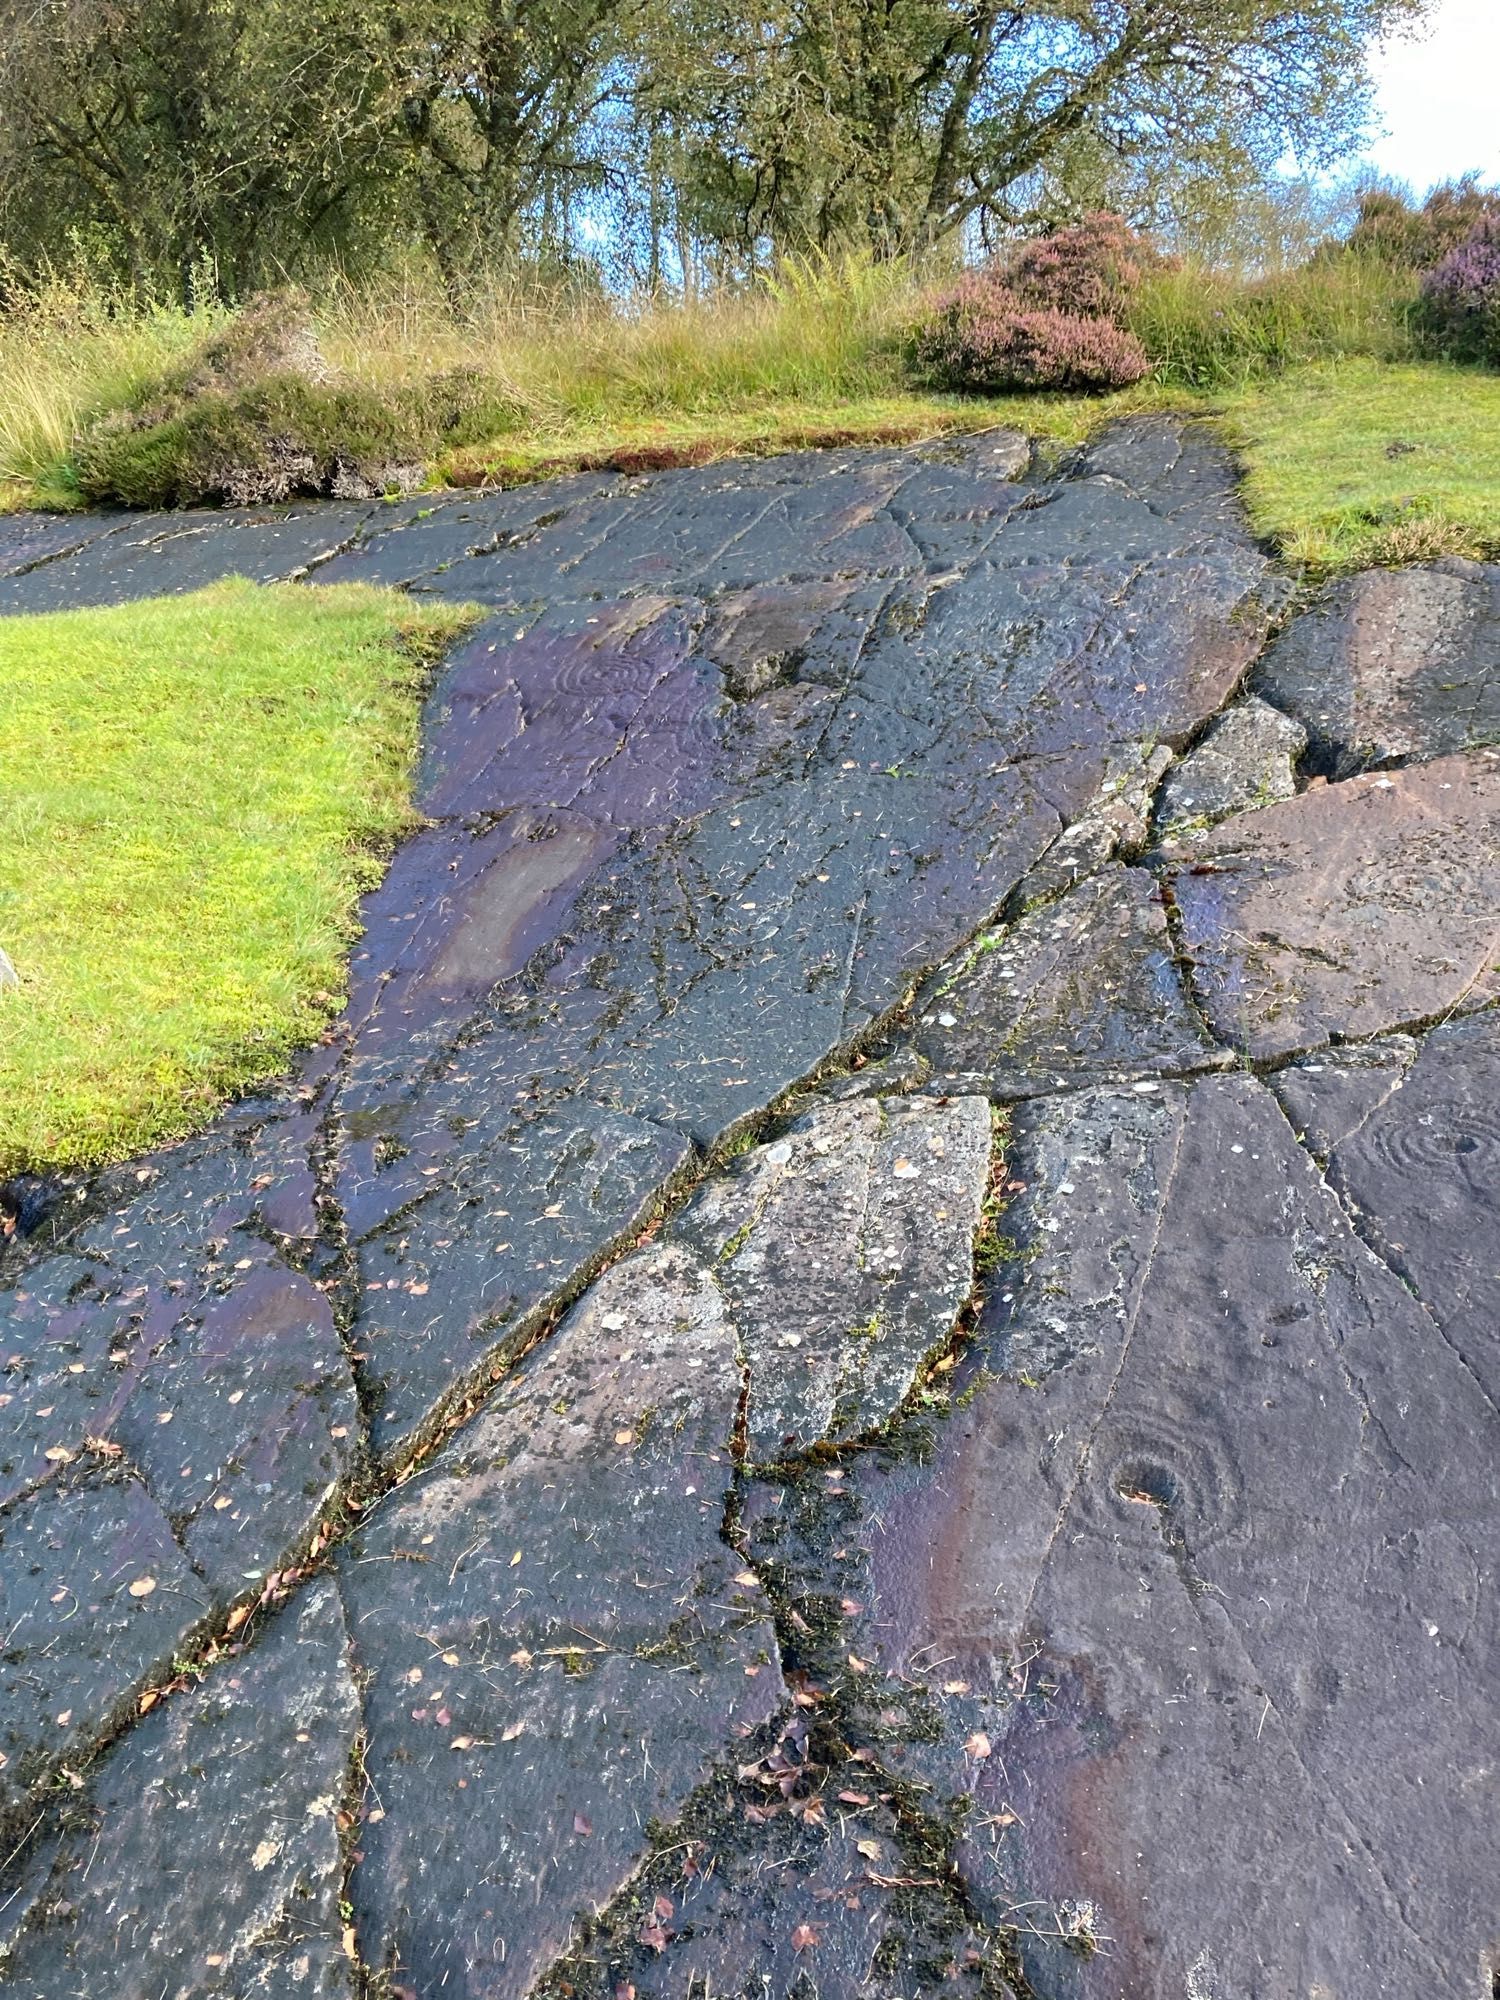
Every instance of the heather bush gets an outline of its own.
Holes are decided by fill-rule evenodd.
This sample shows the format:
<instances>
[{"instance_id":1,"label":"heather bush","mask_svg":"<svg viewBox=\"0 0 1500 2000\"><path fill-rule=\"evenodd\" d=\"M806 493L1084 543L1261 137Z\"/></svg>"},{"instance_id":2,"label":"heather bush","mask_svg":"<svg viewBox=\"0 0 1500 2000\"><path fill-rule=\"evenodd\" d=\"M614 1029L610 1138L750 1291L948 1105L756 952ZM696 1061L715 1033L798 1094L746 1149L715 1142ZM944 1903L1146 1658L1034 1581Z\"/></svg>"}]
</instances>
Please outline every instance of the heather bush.
<instances>
[{"instance_id":1,"label":"heather bush","mask_svg":"<svg viewBox=\"0 0 1500 2000\"><path fill-rule=\"evenodd\" d=\"M1093 391L1121 388L1141 379L1150 369L1146 352L1137 338L1110 319L1036 306L1009 288L1000 272L989 270L969 274L958 285L935 299L914 333L911 358L918 373L935 386L951 390L985 393L1034 389Z\"/></svg>"},{"instance_id":2,"label":"heather bush","mask_svg":"<svg viewBox=\"0 0 1500 2000\"><path fill-rule=\"evenodd\" d=\"M1449 359L1500 364L1500 212L1500 208L1483 216L1463 241L1453 248L1424 279L1422 289L1424 315L1429 329Z\"/></svg>"},{"instance_id":3,"label":"heather bush","mask_svg":"<svg viewBox=\"0 0 1500 2000\"><path fill-rule=\"evenodd\" d=\"M1078 317L1119 318L1144 277L1164 263L1159 254L1118 215L1101 211L1085 217L1081 222L1024 243L1010 258L1005 275L1010 289L1031 309Z\"/></svg>"},{"instance_id":4,"label":"heather bush","mask_svg":"<svg viewBox=\"0 0 1500 2000\"><path fill-rule=\"evenodd\" d=\"M1484 218L1500 216L1500 193L1481 188L1473 175L1435 188L1419 208L1394 189L1369 188L1359 198L1356 222L1343 245L1330 245L1323 254L1327 258L1349 253L1415 271L1429 270L1465 241Z\"/></svg>"}]
</instances>

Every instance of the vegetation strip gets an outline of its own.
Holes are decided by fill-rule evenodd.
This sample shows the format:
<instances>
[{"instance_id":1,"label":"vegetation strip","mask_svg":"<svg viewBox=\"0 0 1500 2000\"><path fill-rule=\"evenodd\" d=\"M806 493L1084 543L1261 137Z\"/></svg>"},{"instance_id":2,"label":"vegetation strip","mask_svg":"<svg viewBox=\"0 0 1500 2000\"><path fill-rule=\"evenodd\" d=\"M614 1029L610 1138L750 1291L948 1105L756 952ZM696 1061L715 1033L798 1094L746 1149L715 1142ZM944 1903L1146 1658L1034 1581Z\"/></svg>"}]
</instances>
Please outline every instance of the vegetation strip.
<instances>
[{"instance_id":1,"label":"vegetation strip","mask_svg":"<svg viewBox=\"0 0 1500 2000\"><path fill-rule=\"evenodd\" d=\"M10 777L0 809L0 935L20 984L0 995L0 1168L84 1164L128 1155L198 1125L222 1097L271 1076L339 1010L357 897L379 877L385 852L413 823L408 789L426 666L476 613L360 586L314 589L230 581L190 595L123 606L0 620L0 760Z\"/></svg>"}]
</instances>

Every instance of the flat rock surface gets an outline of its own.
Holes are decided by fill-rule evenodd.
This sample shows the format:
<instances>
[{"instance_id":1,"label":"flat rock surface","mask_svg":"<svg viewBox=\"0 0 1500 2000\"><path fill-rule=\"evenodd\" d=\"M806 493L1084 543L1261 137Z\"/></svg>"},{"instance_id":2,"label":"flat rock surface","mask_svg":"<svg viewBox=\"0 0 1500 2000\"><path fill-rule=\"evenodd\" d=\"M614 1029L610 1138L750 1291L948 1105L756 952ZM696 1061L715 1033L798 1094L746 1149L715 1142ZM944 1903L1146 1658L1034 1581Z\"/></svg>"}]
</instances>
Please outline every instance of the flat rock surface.
<instances>
[{"instance_id":1,"label":"flat rock surface","mask_svg":"<svg viewBox=\"0 0 1500 2000\"><path fill-rule=\"evenodd\" d=\"M1259 1057L1272 1057L1384 1032L1486 1005L1500 995L1500 756L1481 751L1319 789L1227 822L1189 845L1170 882L1203 1011L1221 1039Z\"/></svg>"},{"instance_id":2,"label":"flat rock surface","mask_svg":"<svg viewBox=\"0 0 1500 2000\"><path fill-rule=\"evenodd\" d=\"M1369 767L1437 756L1500 741L1500 567L1454 560L1405 570L1374 570L1331 584L1308 613L1295 621L1255 670L1254 685L1263 695L1303 723L1311 735L1314 757L1332 775L1347 776Z\"/></svg>"},{"instance_id":3,"label":"flat rock surface","mask_svg":"<svg viewBox=\"0 0 1500 2000\"><path fill-rule=\"evenodd\" d=\"M753 1461L773 1461L822 1443L843 1443L876 1430L899 1411L925 1358L946 1346L974 1284L973 1248L991 1178L991 1110L982 1096L933 1101L866 1098L810 1113L706 1186L671 1229L710 1266L732 1319L746 1370L745 1450Z\"/></svg>"},{"instance_id":4,"label":"flat rock surface","mask_svg":"<svg viewBox=\"0 0 1500 2000\"><path fill-rule=\"evenodd\" d=\"M356 2000L835 2000L970 1994L1000 2000L1484 2000L1499 1973L1496 1631L1500 766L1494 747L1493 572L1451 564L1341 583L1262 647L1289 594L1246 533L1227 461L1191 424L1119 424L1044 477L1014 433L411 501L3 524L0 610L111 603L225 576L385 582L489 607L431 687L416 794L424 822L364 904L345 1015L288 1076L187 1143L98 1175L0 1188L0 1982L33 2000L301 1994Z\"/></svg>"},{"instance_id":5,"label":"flat rock surface","mask_svg":"<svg viewBox=\"0 0 1500 2000\"><path fill-rule=\"evenodd\" d=\"M734 1475L733 1432L740 1391L734 1332L711 1274L684 1250L650 1248L618 1263L426 1473L399 1491L350 1545L340 1572L357 1654L366 1675L367 1779L380 1816L364 1826L355 1902L366 1959L420 1994L522 1995L568 1943L575 1912L602 1904L638 1870L650 1847L647 1822L674 1818L740 1730L766 1721L784 1698L770 1608L720 1532Z\"/></svg>"},{"instance_id":6,"label":"flat rock surface","mask_svg":"<svg viewBox=\"0 0 1500 2000\"><path fill-rule=\"evenodd\" d=\"M936 1091L980 1090L1002 1101L1115 1075L1170 1074L1223 1065L1229 1058L1201 1024L1186 992L1172 947L1161 887L1147 870L1114 865L1083 879L1075 888L1003 929L984 933L958 972L939 978L921 997L912 1042L931 1067L927 1087Z\"/></svg>"}]
</instances>

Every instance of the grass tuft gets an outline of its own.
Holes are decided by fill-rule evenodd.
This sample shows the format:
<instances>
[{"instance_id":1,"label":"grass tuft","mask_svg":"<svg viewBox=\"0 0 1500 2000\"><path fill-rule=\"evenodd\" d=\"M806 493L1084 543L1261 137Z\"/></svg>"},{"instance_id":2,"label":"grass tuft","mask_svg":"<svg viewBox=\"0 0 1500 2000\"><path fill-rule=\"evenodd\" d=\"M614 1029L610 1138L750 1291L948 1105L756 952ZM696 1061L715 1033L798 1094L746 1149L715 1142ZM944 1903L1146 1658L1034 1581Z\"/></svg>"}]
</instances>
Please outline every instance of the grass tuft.
<instances>
[{"instance_id":1,"label":"grass tuft","mask_svg":"<svg viewBox=\"0 0 1500 2000\"><path fill-rule=\"evenodd\" d=\"M427 663L479 613L356 586L260 588L236 579L191 595L122 606L0 620L0 765L8 774L0 809L0 941L20 975L20 988L0 992L0 1171L116 1159L200 1125L225 1096L277 1073L295 1046L314 1040L342 1003L357 896L378 878L386 850L413 822L408 790Z\"/></svg>"}]
</instances>

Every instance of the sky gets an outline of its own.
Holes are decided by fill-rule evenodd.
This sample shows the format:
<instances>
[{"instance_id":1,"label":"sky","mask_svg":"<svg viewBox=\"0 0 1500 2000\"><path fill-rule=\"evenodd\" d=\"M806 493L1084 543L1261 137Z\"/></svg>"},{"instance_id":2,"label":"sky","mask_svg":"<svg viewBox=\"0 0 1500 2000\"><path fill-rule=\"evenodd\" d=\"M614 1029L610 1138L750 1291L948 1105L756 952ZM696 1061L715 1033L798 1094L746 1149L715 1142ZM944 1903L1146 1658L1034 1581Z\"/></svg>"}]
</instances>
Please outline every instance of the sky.
<instances>
[{"instance_id":1,"label":"sky","mask_svg":"<svg viewBox=\"0 0 1500 2000\"><path fill-rule=\"evenodd\" d=\"M1377 53L1373 66L1377 85L1377 127L1385 127L1384 136L1374 136L1365 156L1382 173L1412 184L1420 195L1435 183L1477 168L1487 181L1500 182L1500 0L1438 0L1420 39L1395 41Z\"/></svg>"}]
</instances>

